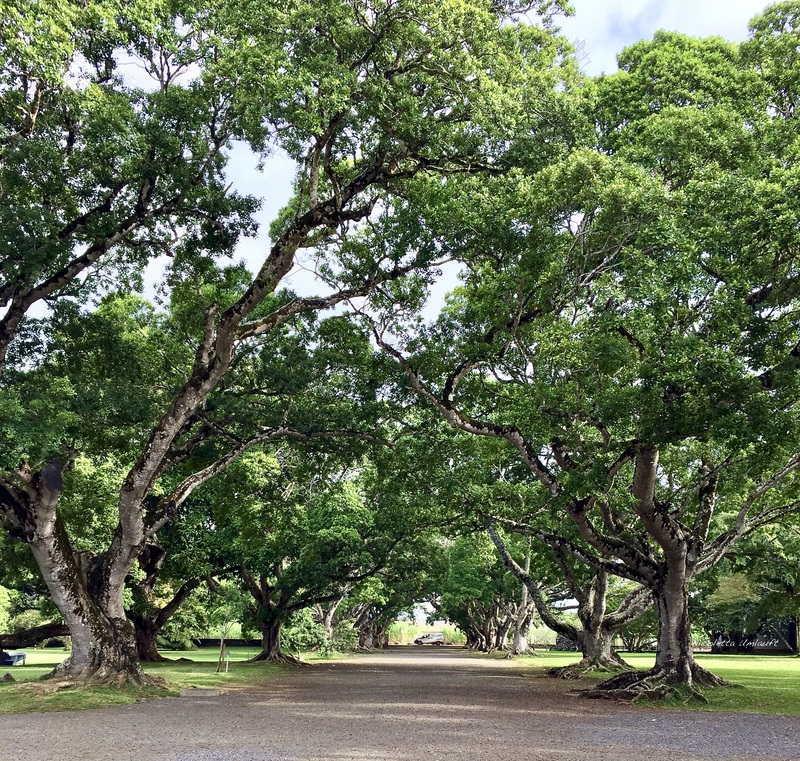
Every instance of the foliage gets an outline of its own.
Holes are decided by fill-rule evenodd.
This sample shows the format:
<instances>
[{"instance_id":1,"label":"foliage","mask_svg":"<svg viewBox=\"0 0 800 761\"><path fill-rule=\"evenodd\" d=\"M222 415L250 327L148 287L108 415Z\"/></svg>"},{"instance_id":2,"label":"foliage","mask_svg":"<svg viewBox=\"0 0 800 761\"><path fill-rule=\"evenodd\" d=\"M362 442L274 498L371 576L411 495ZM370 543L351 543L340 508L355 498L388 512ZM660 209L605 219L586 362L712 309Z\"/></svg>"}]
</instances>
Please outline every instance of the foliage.
<instances>
[{"instance_id":1,"label":"foliage","mask_svg":"<svg viewBox=\"0 0 800 761\"><path fill-rule=\"evenodd\" d=\"M619 634L624 650L628 652L639 652L652 649L657 641L658 631L658 616L655 609L651 608L642 615L627 623Z\"/></svg>"},{"instance_id":2,"label":"foliage","mask_svg":"<svg viewBox=\"0 0 800 761\"><path fill-rule=\"evenodd\" d=\"M310 609L306 608L295 612L290 616L281 631L282 644L286 649L297 653L311 651L319 651L326 654L330 645L322 625L313 620Z\"/></svg>"},{"instance_id":3,"label":"foliage","mask_svg":"<svg viewBox=\"0 0 800 761\"><path fill-rule=\"evenodd\" d=\"M410 324L401 303L376 299L370 321L378 345L399 364L398 392L411 391L458 431L500 440L514 450L522 468L509 469L515 485L529 497L482 509L593 566L644 584L653 591L666 640L666 621L684 620L681 656L658 650L660 665L691 661L686 590L691 577L710 568L749 533L797 509L800 430L798 383L797 194L794 190L796 131L794 109L774 107L784 96L766 61L790 50L796 38L796 3L781 5L754 22L754 39L745 46L663 32L622 52L620 73L592 81L572 95L589 129L562 133L545 162L520 166L479 186L470 178L452 185L421 214L407 214L426 239L464 263L463 281L434 325ZM376 234L402 252L408 242L384 227ZM558 526L565 517L573 529Z\"/></svg>"},{"instance_id":4,"label":"foliage","mask_svg":"<svg viewBox=\"0 0 800 761\"><path fill-rule=\"evenodd\" d=\"M9 592L9 590L2 586L0 586L0 632L6 632L10 631L11 611L11 598Z\"/></svg>"}]
</instances>

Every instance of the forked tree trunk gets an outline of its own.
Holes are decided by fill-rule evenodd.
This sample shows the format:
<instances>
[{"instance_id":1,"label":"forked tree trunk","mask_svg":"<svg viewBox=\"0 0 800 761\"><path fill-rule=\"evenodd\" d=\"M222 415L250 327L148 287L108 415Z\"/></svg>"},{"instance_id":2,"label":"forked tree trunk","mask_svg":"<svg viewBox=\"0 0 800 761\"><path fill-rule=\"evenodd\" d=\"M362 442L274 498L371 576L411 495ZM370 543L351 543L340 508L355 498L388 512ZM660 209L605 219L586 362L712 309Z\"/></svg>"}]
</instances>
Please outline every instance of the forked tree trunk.
<instances>
[{"instance_id":1,"label":"forked tree trunk","mask_svg":"<svg viewBox=\"0 0 800 761\"><path fill-rule=\"evenodd\" d=\"M613 644L616 633L601 624L598 626L594 620L590 626L584 626L580 640L580 644L583 657L581 663L585 669L614 670L628 667L624 660L614 651Z\"/></svg>"},{"instance_id":2,"label":"forked tree trunk","mask_svg":"<svg viewBox=\"0 0 800 761\"><path fill-rule=\"evenodd\" d=\"M66 531L60 518L52 509L45 511L46 519L41 522L36 533L29 540L29 546L42 574L53 601L70 629L71 655L52 672L51 676L87 681L111 681L115 683L133 682L140 684L152 684L158 681L146 676L142 670L137 650L133 626L124 614L123 601L124 578L114 585L102 574L81 566L72 553Z\"/></svg>"},{"instance_id":3,"label":"forked tree trunk","mask_svg":"<svg viewBox=\"0 0 800 761\"><path fill-rule=\"evenodd\" d=\"M531 625L535 608L530 598L530 593L527 585L523 581L520 585L520 597L514 622L513 636L510 656L524 654L530 650L527 638ZM532 542L529 536L527 542L527 550L522 569L525 574L530 574L532 547Z\"/></svg>"},{"instance_id":4,"label":"forked tree trunk","mask_svg":"<svg viewBox=\"0 0 800 761\"><path fill-rule=\"evenodd\" d=\"M722 686L728 683L695 663L692 650L688 598L688 586L691 575L687 568L684 555L678 552L674 558L668 558L653 592L659 620L656 660L654 667L646 672L630 671L608 679L586 694L590 696L636 698L643 697L664 697L682 687L695 697L706 700L694 687L699 686Z\"/></svg>"},{"instance_id":5,"label":"forked tree trunk","mask_svg":"<svg viewBox=\"0 0 800 761\"><path fill-rule=\"evenodd\" d=\"M570 587L579 600L578 615L582 625L578 639L583 658L576 668L580 671L599 670L614 671L630 668L614 650L613 643L618 632L627 621L631 620L633 616L607 614L608 578L608 573L598 570L594 574L586 590L578 590L574 579L569 575Z\"/></svg>"},{"instance_id":6,"label":"forked tree trunk","mask_svg":"<svg viewBox=\"0 0 800 761\"><path fill-rule=\"evenodd\" d=\"M326 639L331 646L333 645L334 635L334 625L335 615L339 605L339 601L330 606L328 610L324 614L322 618L323 627L325 632Z\"/></svg>"},{"instance_id":7,"label":"forked tree trunk","mask_svg":"<svg viewBox=\"0 0 800 761\"><path fill-rule=\"evenodd\" d=\"M155 604L153 591L157 581L166 553L162 548L155 545L148 545L139 557L139 568L146 574L146 578L133 586L131 590L135 603L132 610L127 610L127 616L134 625L137 648L141 662L159 662L168 661L158 652L157 639L163 628L193 592L200 584L200 578L192 578L186 581L163 607L158 608Z\"/></svg>"},{"instance_id":8,"label":"forked tree trunk","mask_svg":"<svg viewBox=\"0 0 800 761\"><path fill-rule=\"evenodd\" d=\"M499 625L496 630L494 641L495 649L503 651L507 649L508 636L513 624L513 620L509 618Z\"/></svg>"},{"instance_id":9,"label":"forked tree trunk","mask_svg":"<svg viewBox=\"0 0 800 761\"><path fill-rule=\"evenodd\" d=\"M512 643L511 654L517 655L526 653L529 649L529 647L525 630L517 627L514 632Z\"/></svg>"},{"instance_id":10,"label":"forked tree trunk","mask_svg":"<svg viewBox=\"0 0 800 761\"><path fill-rule=\"evenodd\" d=\"M488 532L507 568L525 585L543 622L555 632L571 639L577 643L583 657L578 663L550 670L551 675L566 678L577 678L591 670L616 671L630 667L613 651L613 640L623 625L644 610L630 595L615 613L607 614L608 572L597 570L585 588L580 585L562 557L558 560L571 593L578 601L578 617L581 623L579 627L561 619L554 611L545 596L539 583L513 559L495 527L490 525Z\"/></svg>"}]
</instances>

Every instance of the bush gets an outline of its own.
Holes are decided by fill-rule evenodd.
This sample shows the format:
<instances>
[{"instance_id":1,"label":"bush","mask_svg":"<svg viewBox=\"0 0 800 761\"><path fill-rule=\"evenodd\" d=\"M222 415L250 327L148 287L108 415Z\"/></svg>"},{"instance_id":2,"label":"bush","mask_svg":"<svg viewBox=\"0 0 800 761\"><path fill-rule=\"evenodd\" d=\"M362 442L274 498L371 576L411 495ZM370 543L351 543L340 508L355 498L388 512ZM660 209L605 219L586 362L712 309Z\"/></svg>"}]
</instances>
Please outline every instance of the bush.
<instances>
[{"instance_id":1,"label":"bush","mask_svg":"<svg viewBox=\"0 0 800 761\"><path fill-rule=\"evenodd\" d=\"M9 593L7 589L1 586L0 587L0 632L7 632L10 624L11 616L11 602Z\"/></svg>"},{"instance_id":2,"label":"bush","mask_svg":"<svg viewBox=\"0 0 800 761\"><path fill-rule=\"evenodd\" d=\"M319 651L323 654L328 654L330 647L323 625L315 622L309 609L305 609L292 614L281 630L281 644L288 650L296 652Z\"/></svg>"},{"instance_id":3,"label":"bush","mask_svg":"<svg viewBox=\"0 0 800 761\"><path fill-rule=\"evenodd\" d=\"M388 628L388 635L391 644L410 644L420 633L423 629L415 623L406 621L396 621Z\"/></svg>"},{"instance_id":4,"label":"bush","mask_svg":"<svg viewBox=\"0 0 800 761\"><path fill-rule=\"evenodd\" d=\"M358 650L359 638L358 631L354 628L352 620L343 620L336 624L332 633L332 650L340 652L352 652Z\"/></svg>"},{"instance_id":5,"label":"bush","mask_svg":"<svg viewBox=\"0 0 800 761\"><path fill-rule=\"evenodd\" d=\"M443 626L442 631L444 636L444 640L446 644L458 645L462 646L466 644L466 635L461 630L451 626Z\"/></svg>"}]
</instances>

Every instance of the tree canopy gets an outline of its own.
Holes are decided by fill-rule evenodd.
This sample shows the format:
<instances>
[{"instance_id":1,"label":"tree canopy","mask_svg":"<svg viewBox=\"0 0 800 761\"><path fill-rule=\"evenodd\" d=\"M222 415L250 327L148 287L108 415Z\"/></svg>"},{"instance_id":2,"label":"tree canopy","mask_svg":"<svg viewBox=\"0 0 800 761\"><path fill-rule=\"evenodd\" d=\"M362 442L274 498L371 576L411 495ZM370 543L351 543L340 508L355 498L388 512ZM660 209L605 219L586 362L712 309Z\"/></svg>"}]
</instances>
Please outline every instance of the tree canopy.
<instances>
[{"instance_id":1,"label":"tree canopy","mask_svg":"<svg viewBox=\"0 0 800 761\"><path fill-rule=\"evenodd\" d=\"M610 639L652 600L660 622L656 666L646 678L623 673L599 689L630 696L661 683L719 683L692 661L688 595L695 577L715 567L740 542L758 557L759 537L800 509L800 321L797 26L798 2L777 3L752 20L750 40L739 44L663 31L622 51L616 75L586 78L553 22L563 1L405 0L90 2L11 0L0 36L0 241L0 519L9 539L27 545L49 596L72 636L72 655L57 671L70 678L147 681L138 661L157 655L154 637L199 586L239 585L248 591L267 658L280 656L280 629L291 613L314 607L329 633L337 611L349 611L365 642L384 632L389 618L421 595L462 625L472 645L493 648L529 625L533 612L578 640L589 662L617 669ZM228 161L240 142L261 162L279 150L297 165L293 196L275 220L256 269L235 260L238 243L256 233L260 198L238 192ZM420 311L445 264L461 266L461 281L434 320ZM315 296L293 292L286 277L300 264L315 273ZM578 624L567 622L549 604L565 589L578 602ZM154 262L165 266L156 300L141 297L144 273ZM0 582L18 583L34 566L16 561ZM793 599L795 579L783 574L783 601Z\"/></svg>"}]
</instances>

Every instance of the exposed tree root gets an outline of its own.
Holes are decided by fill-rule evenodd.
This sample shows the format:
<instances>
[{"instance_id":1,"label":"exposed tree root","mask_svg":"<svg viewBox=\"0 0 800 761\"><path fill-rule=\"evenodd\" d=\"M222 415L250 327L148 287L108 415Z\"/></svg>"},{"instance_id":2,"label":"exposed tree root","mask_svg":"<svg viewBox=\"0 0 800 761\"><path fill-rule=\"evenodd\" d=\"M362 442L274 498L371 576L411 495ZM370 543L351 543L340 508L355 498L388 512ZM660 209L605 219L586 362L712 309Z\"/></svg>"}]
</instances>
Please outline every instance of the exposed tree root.
<instances>
[{"instance_id":1,"label":"exposed tree root","mask_svg":"<svg viewBox=\"0 0 800 761\"><path fill-rule=\"evenodd\" d=\"M268 654L263 652L245 662L250 663L269 663L285 665L289 665L297 667L307 667L311 665L290 654L281 652L277 653Z\"/></svg>"},{"instance_id":2,"label":"exposed tree root","mask_svg":"<svg viewBox=\"0 0 800 761\"><path fill-rule=\"evenodd\" d=\"M68 687L90 686L100 686L121 687L127 685L132 685L140 687L163 687L167 684L164 679L145 674L140 668L132 668L124 670L113 668L109 666L87 666L81 669L76 669L70 666L68 660L58 666L51 672L39 678L43 682L49 682L58 685L58 689L64 689Z\"/></svg>"},{"instance_id":3,"label":"exposed tree root","mask_svg":"<svg viewBox=\"0 0 800 761\"><path fill-rule=\"evenodd\" d=\"M562 667L553 668L548 671L549 676L566 679L579 679L590 673L594 672L613 673L630 670L631 666L624 661L620 656L613 654L610 658L606 657L602 658L593 658L585 657L577 663Z\"/></svg>"},{"instance_id":4,"label":"exposed tree root","mask_svg":"<svg viewBox=\"0 0 800 761\"><path fill-rule=\"evenodd\" d=\"M641 702L651 700L662 700L666 698L677 698L687 703L694 700L705 703L709 702L697 687L731 687L735 686L694 663L689 667L692 678L686 679L676 670L656 667L648 671L627 671L610 678L590 690L581 693L582 697L624 700L631 702Z\"/></svg>"},{"instance_id":5,"label":"exposed tree root","mask_svg":"<svg viewBox=\"0 0 800 761\"><path fill-rule=\"evenodd\" d=\"M150 663L169 662L171 659L165 657L159 653L155 654L149 654L145 657L140 654L140 662L145 663Z\"/></svg>"},{"instance_id":6,"label":"exposed tree root","mask_svg":"<svg viewBox=\"0 0 800 761\"><path fill-rule=\"evenodd\" d=\"M541 657L541 653L534 648L529 646L528 648L523 651L510 651L506 657L508 659L512 659L519 655L533 656L537 657Z\"/></svg>"}]
</instances>

